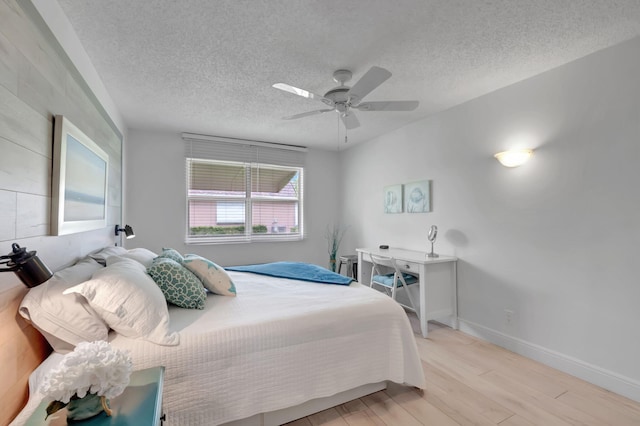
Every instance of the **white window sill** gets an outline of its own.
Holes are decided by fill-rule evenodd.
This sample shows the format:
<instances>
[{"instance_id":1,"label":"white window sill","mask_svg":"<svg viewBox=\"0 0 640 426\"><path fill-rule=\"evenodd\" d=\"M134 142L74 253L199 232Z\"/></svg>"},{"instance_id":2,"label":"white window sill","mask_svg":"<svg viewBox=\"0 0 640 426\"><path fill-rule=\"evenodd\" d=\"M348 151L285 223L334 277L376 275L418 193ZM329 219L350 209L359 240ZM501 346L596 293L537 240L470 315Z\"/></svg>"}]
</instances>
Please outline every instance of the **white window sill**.
<instances>
[{"instance_id":1,"label":"white window sill","mask_svg":"<svg viewBox=\"0 0 640 426\"><path fill-rule=\"evenodd\" d=\"M305 239L301 234L285 235L276 235L270 234L268 235L256 235L249 237L242 236L232 237L212 237L186 238L185 244L190 245L208 245L231 244L238 244L264 242L286 242L301 241Z\"/></svg>"}]
</instances>

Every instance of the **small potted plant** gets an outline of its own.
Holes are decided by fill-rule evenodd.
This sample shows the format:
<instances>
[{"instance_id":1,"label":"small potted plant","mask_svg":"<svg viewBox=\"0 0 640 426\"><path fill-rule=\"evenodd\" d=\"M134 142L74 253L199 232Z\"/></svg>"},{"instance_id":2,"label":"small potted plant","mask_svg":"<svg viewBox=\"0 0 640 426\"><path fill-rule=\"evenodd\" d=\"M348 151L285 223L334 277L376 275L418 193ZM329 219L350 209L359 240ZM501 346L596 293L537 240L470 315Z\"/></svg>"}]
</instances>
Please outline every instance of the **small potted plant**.
<instances>
[{"instance_id":1,"label":"small potted plant","mask_svg":"<svg viewBox=\"0 0 640 426\"><path fill-rule=\"evenodd\" d=\"M342 227L335 225L327 226L327 228L325 236L328 242L329 265L332 272L336 272L336 259L338 251L346 229Z\"/></svg>"},{"instance_id":2,"label":"small potted plant","mask_svg":"<svg viewBox=\"0 0 640 426\"><path fill-rule=\"evenodd\" d=\"M74 351L65 355L58 367L50 372L45 378L40 389L43 394L53 400L46 409L47 417L67 406L67 420L82 420L96 415L103 411L110 417L109 400L121 394L128 385L132 369L132 362L130 356L127 352L113 348L105 341L82 342L77 345Z\"/></svg>"}]
</instances>

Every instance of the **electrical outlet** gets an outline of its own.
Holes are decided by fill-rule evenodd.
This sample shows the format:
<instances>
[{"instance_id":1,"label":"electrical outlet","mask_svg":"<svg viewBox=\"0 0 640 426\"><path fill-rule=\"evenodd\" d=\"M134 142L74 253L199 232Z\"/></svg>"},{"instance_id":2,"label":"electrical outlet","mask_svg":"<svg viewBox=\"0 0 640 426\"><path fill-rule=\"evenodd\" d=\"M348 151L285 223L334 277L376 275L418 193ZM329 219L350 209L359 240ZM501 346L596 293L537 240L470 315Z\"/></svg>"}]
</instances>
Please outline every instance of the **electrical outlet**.
<instances>
[{"instance_id":1,"label":"electrical outlet","mask_svg":"<svg viewBox=\"0 0 640 426\"><path fill-rule=\"evenodd\" d=\"M509 309L505 309L504 311L505 315L505 323L508 327L509 326L513 325L514 319L514 311Z\"/></svg>"}]
</instances>

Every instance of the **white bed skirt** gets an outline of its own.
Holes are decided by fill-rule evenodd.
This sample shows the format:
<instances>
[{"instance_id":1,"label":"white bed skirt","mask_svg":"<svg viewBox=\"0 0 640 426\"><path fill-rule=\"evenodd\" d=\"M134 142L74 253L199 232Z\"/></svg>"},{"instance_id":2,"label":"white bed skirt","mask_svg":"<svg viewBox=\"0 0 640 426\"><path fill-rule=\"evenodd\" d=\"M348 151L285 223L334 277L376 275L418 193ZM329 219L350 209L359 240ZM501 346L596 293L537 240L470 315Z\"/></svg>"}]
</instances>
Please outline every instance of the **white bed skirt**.
<instances>
[{"instance_id":1,"label":"white bed skirt","mask_svg":"<svg viewBox=\"0 0 640 426\"><path fill-rule=\"evenodd\" d=\"M332 396L328 397L311 400L297 406L274 411L272 412L255 415L249 418L239 420L224 424L224 426L278 426L310 415L364 396L386 389L386 382L381 382L361 386L357 388L342 392Z\"/></svg>"}]
</instances>

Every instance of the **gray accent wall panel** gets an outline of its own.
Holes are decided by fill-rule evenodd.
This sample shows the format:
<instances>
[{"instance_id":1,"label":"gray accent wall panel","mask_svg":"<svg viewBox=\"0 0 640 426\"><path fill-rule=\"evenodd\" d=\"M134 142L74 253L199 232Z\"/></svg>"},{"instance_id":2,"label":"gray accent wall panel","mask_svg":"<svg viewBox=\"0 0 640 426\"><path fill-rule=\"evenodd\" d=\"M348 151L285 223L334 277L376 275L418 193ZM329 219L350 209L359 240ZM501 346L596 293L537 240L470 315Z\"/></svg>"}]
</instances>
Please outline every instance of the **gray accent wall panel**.
<instances>
[{"instance_id":1,"label":"gray accent wall panel","mask_svg":"<svg viewBox=\"0 0 640 426\"><path fill-rule=\"evenodd\" d=\"M113 226L121 222L122 200L122 136L40 16L29 0L0 0L0 254L9 253L13 241L36 251L54 268L73 262L78 257L98 248L114 244ZM50 224L52 156L54 118L56 114L64 115L109 154L108 206L108 226L104 229L63 236L50 236Z\"/></svg>"},{"instance_id":2,"label":"gray accent wall panel","mask_svg":"<svg viewBox=\"0 0 640 426\"><path fill-rule=\"evenodd\" d=\"M13 45L9 42L7 38L0 34L0 85L5 86L12 94L17 94L18 80L18 74L15 65L17 62L17 51Z\"/></svg>"},{"instance_id":3,"label":"gray accent wall panel","mask_svg":"<svg viewBox=\"0 0 640 426\"><path fill-rule=\"evenodd\" d=\"M7 240L15 238L16 226L16 198L17 194L16 192L0 190L0 240Z\"/></svg>"}]
</instances>

